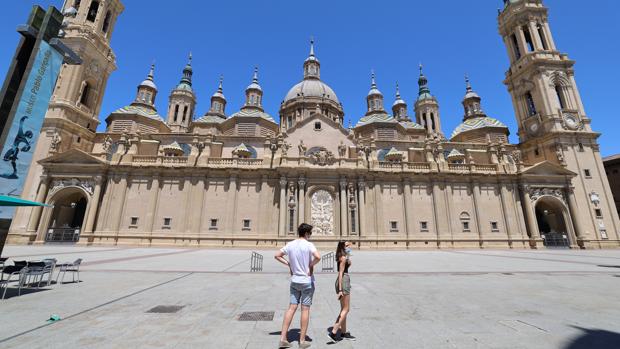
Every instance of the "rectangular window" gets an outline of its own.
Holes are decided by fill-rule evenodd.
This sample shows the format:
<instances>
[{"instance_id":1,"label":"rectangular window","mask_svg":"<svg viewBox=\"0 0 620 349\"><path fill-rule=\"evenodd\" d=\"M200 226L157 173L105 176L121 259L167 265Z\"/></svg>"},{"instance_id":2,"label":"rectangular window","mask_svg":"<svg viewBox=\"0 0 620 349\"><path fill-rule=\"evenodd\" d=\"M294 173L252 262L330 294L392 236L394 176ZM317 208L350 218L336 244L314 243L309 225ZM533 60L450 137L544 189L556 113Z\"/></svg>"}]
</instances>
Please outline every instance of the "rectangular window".
<instances>
[{"instance_id":1,"label":"rectangular window","mask_svg":"<svg viewBox=\"0 0 620 349\"><path fill-rule=\"evenodd\" d=\"M218 223L218 219L213 218L211 219L210 220L210 224L209 229L212 230L217 230Z\"/></svg>"},{"instance_id":2,"label":"rectangular window","mask_svg":"<svg viewBox=\"0 0 620 349\"><path fill-rule=\"evenodd\" d=\"M354 233L356 232L356 214L355 210L351 210L350 216L351 222L351 232Z\"/></svg>"},{"instance_id":3,"label":"rectangular window","mask_svg":"<svg viewBox=\"0 0 620 349\"><path fill-rule=\"evenodd\" d=\"M525 27L522 27L527 46L527 49L531 52L535 51L535 49L531 34L530 33L529 28Z\"/></svg>"},{"instance_id":4,"label":"rectangular window","mask_svg":"<svg viewBox=\"0 0 620 349\"><path fill-rule=\"evenodd\" d=\"M583 143L578 143L578 148L579 152L584 152L584 147Z\"/></svg>"},{"instance_id":5,"label":"rectangular window","mask_svg":"<svg viewBox=\"0 0 620 349\"><path fill-rule=\"evenodd\" d=\"M287 128L291 128L292 126L292 116L288 116L287 119Z\"/></svg>"},{"instance_id":6,"label":"rectangular window","mask_svg":"<svg viewBox=\"0 0 620 349\"><path fill-rule=\"evenodd\" d=\"M521 57L521 51L520 51L516 35L512 33L511 37L515 54L515 60L519 60Z\"/></svg>"},{"instance_id":7,"label":"rectangular window","mask_svg":"<svg viewBox=\"0 0 620 349\"><path fill-rule=\"evenodd\" d=\"M170 227L171 225L171 218L164 218L164 224L163 222L164 227Z\"/></svg>"},{"instance_id":8,"label":"rectangular window","mask_svg":"<svg viewBox=\"0 0 620 349\"><path fill-rule=\"evenodd\" d=\"M398 222L396 221L390 221L390 232L397 232L398 230Z\"/></svg>"},{"instance_id":9,"label":"rectangular window","mask_svg":"<svg viewBox=\"0 0 620 349\"><path fill-rule=\"evenodd\" d=\"M91 22L95 22L99 8L99 2L97 1L92 1L86 19Z\"/></svg>"},{"instance_id":10,"label":"rectangular window","mask_svg":"<svg viewBox=\"0 0 620 349\"><path fill-rule=\"evenodd\" d=\"M250 230L250 225L251 221L248 219L244 219L243 222L243 230Z\"/></svg>"},{"instance_id":11,"label":"rectangular window","mask_svg":"<svg viewBox=\"0 0 620 349\"><path fill-rule=\"evenodd\" d=\"M588 169L584 169L584 174L586 178L591 178L591 171Z\"/></svg>"},{"instance_id":12,"label":"rectangular window","mask_svg":"<svg viewBox=\"0 0 620 349\"><path fill-rule=\"evenodd\" d=\"M604 239L608 239L608 236L606 230L600 230L601 238Z\"/></svg>"},{"instance_id":13,"label":"rectangular window","mask_svg":"<svg viewBox=\"0 0 620 349\"><path fill-rule=\"evenodd\" d=\"M600 209L595 209L595 214L597 218L602 218L602 210Z\"/></svg>"},{"instance_id":14,"label":"rectangular window","mask_svg":"<svg viewBox=\"0 0 620 349\"><path fill-rule=\"evenodd\" d=\"M315 130L321 130L321 123L319 122L315 122L314 127Z\"/></svg>"},{"instance_id":15,"label":"rectangular window","mask_svg":"<svg viewBox=\"0 0 620 349\"><path fill-rule=\"evenodd\" d=\"M420 223L420 227L422 232L428 232L428 222L424 221L423 221L421 222Z\"/></svg>"},{"instance_id":16,"label":"rectangular window","mask_svg":"<svg viewBox=\"0 0 620 349\"><path fill-rule=\"evenodd\" d=\"M532 116L536 115L538 113L537 112L534 100L532 95L529 91L525 96L527 106L529 115Z\"/></svg>"},{"instance_id":17,"label":"rectangular window","mask_svg":"<svg viewBox=\"0 0 620 349\"><path fill-rule=\"evenodd\" d=\"M465 222L462 222L463 227L463 231L466 232L470 231L470 223L467 221L463 221Z\"/></svg>"},{"instance_id":18,"label":"rectangular window","mask_svg":"<svg viewBox=\"0 0 620 349\"><path fill-rule=\"evenodd\" d=\"M493 232L498 232L499 230L498 223L496 222L491 222L491 228Z\"/></svg>"},{"instance_id":19,"label":"rectangular window","mask_svg":"<svg viewBox=\"0 0 620 349\"><path fill-rule=\"evenodd\" d=\"M545 33L544 35L544 30L541 24L537 24L537 30L542 43L543 47L544 50L548 50L548 46L546 40Z\"/></svg>"},{"instance_id":20,"label":"rectangular window","mask_svg":"<svg viewBox=\"0 0 620 349\"><path fill-rule=\"evenodd\" d=\"M131 226L137 226L138 222L138 217L131 217Z\"/></svg>"}]
</instances>

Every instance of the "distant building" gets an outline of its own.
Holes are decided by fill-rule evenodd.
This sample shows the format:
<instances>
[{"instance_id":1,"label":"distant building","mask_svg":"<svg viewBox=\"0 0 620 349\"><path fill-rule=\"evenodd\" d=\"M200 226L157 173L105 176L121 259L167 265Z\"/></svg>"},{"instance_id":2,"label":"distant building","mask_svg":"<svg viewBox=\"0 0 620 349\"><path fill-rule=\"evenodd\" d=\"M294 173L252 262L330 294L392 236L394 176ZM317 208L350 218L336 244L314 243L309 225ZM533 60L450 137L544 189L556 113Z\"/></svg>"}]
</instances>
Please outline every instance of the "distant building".
<instances>
[{"instance_id":1,"label":"distant building","mask_svg":"<svg viewBox=\"0 0 620 349\"><path fill-rule=\"evenodd\" d=\"M620 154L610 156L603 159L605 169L609 182L613 196L617 211L620 215Z\"/></svg>"},{"instance_id":2,"label":"distant building","mask_svg":"<svg viewBox=\"0 0 620 349\"><path fill-rule=\"evenodd\" d=\"M301 68L300 81L284 94L277 121L263 108L263 89L256 69L244 94L244 107L231 114L226 111L227 98L221 81L202 116L195 117L198 98L193 89L194 80L191 56L176 87L169 93L168 106L161 116L154 103L158 94L154 66L137 88L134 99L106 117L106 132L97 132L101 103L108 79L117 64L109 41L123 7L120 0L68 0L65 5L77 7L78 16L68 20L64 42L84 58L82 66L63 66L23 193L24 198L54 204L54 209L18 208L7 239L12 243L43 243L49 241L77 241L84 244L107 244L223 246L278 246L294 237L297 224L305 221L315 226L314 241L331 246L341 239L351 240L363 248L421 248L498 247L523 248L559 245L589 248L618 247L620 224L604 170L597 140L600 134L592 130L574 76L574 61L556 48L548 21L548 11L539 0L507 0L498 17L499 30L511 61L504 82L511 95L518 127L519 144L509 144L509 129L499 119L488 116L468 79L465 85L462 122L450 135L442 130L440 103L431 92L427 78L420 69L418 94L409 106L396 88L393 104L386 100L372 73L369 92L359 100L367 104L367 111L352 128L344 125L344 109L334 90L323 81L320 62L312 44Z\"/></svg>"}]
</instances>

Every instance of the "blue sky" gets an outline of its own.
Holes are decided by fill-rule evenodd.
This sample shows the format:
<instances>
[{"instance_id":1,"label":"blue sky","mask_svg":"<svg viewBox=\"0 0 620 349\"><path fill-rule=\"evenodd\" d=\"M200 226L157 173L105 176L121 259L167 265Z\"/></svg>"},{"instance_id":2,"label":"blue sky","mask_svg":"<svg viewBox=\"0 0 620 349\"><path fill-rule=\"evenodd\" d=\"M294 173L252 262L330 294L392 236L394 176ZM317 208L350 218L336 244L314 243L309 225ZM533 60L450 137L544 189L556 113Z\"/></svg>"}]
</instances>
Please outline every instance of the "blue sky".
<instances>
[{"instance_id":1,"label":"blue sky","mask_svg":"<svg viewBox=\"0 0 620 349\"><path fill-rule=\"evenodd\" d=\"M346 121L354 123L365 113L365 98L370 86L370 70L375 69L379 86L390 106L393 100L396 80L400 83L402 95L409 104L411 114L417 90L418 64L422 61L433 94L440 100L443 133L449 135L461 121L463 113L461 103L465 90L464 75L469 73L475 90L483 97L483 106L487 114L508 124L511 129L511 142L517 142L514 114L510 97L502 81L508 66L506 50L497 31L497 8L502 6L502 0L468 1L437 1L385 0L380 2L363 0L349 1L317 0L306 2L280 0L248 1L233 0L227 1L180 0L173 1L124 0L126 8L115 28L112 45L117 56L118 70L110 77L102 108L101 121L116 108L129 104L135 96L136 85L145 77L152 60L156 61L156 82L159 88L157 107L161 114L166 114L169 91L178 83L189 52L193 53L194 85L198 98L196 118L208 111L210 95L216 90L219 74L225 75L224 92L229 102L227 108L229 114L239 109L244 100L244 89L250 83L253 66L259 66L266 111L277 118L279 105L287 92L302 76L302 64L308 53L308 37L315 36L317 55L322 64L322 79L333 88L344 105ZM550 23L558 48L577 61L576 80L594 129L604 133L600 139L602 155L620 153L620 138L615 135L618 110L620 71L616 66L620 52L620 0L598 0L587 3L575 0L544 0L550 11ZM25 21L34 1L20 0L3 2L3 13L8 15L0 22L0 76L4 76L19 37L14 28ZM39 0L37 4L62 6L62 0Z\"/></svg>"}]
</instances>

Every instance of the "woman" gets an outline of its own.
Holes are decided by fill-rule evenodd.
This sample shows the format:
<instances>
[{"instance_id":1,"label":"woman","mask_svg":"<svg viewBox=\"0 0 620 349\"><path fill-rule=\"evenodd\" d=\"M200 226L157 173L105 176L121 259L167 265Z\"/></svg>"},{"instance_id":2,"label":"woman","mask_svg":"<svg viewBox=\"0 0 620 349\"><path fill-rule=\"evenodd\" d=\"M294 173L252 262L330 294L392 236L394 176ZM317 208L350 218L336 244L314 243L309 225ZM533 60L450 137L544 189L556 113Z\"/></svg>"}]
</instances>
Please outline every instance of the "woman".
<instances>
[{"instance_id":1,"label":"woman","mask_svg":"<svg viewBox=\"0 0 620 349\"><path fill-rule=\"evenodd\" d=\"M350 277L348 273L350 267L352 263L350 257L351 253L350 242L342 241L338 243L336 251L336 259L338 274L335 285L336 292L341 305L341 310L336 321L328 335L332 341L338 341L342 339L355 340L355 337L350 334L347 330L347 318L350 308L350 290L351 288ZM341 339L337 335L339 330L341 333Z\"/></svg>"}]
</instances>

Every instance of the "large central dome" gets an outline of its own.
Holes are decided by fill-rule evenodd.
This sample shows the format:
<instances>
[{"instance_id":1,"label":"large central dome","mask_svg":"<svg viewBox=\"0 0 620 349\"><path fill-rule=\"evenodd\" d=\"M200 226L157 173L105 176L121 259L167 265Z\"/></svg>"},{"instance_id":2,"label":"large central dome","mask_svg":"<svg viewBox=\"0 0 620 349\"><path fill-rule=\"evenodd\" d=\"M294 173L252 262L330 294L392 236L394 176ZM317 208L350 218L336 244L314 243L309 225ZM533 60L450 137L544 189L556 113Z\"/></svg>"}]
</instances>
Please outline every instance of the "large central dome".
<instances>
[{"instance_id":1,"label":"large central dome","mask_svg":"<svg viewBox=\"0 0 620 349\"><path fill-rule=\"evenodd\" d=\"M321 81L317 79L308 79L302 81L291 88L287 94L284 100L285 103L295 98L310 97L323 98L331 100L339 104L340 103L336 94L331 87Z\"/></svg>"}]
</instances>

